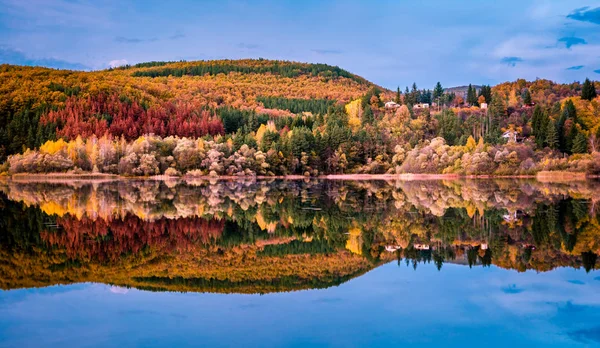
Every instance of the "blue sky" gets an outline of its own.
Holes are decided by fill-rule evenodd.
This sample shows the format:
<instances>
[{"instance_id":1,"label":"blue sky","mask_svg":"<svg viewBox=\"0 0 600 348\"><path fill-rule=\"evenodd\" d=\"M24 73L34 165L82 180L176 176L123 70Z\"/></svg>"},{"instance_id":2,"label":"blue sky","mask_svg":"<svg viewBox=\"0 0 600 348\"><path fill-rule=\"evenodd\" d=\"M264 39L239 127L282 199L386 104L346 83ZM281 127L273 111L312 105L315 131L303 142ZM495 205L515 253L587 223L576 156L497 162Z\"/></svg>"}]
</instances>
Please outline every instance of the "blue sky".
<instances>
[{"instance_id":1,"label":"blue sky","mask_svg":"<svg viewBox=\"0 0 600 348\"><path fill-rule=\"evenodd\" d=\"M264 58L326 63L339 66L388 88L410 85L414 81L421 87L431 88L438 79L445 86L488 83L493 84L522 77L530 80L538 77L567 82L586 78L600 79L600 1L529 1L525 0L481 1L313 1L242 1L238 0L208 1L18 0L0 0L0 62L79 69L102 69L114 65L156 60L243 58Z\"/></svg>"}]
</instances>

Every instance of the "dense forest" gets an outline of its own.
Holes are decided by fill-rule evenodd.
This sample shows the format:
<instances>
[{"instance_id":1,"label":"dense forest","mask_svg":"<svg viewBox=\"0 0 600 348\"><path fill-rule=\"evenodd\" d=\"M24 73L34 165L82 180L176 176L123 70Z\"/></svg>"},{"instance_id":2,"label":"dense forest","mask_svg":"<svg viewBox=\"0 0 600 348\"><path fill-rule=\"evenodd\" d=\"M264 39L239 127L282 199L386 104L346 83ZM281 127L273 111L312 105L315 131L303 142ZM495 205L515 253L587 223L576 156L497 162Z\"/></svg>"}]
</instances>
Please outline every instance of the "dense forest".
<instances>
[{"instance_id":1,"label":"dense forest","mask_svg":"<svg viewBox=\"0 0 600 348\"><path fill-rule=\"evenodd\" d=\"M373 174L426 173L470 175L529 175L544 171L569 171L600 175L600 99L597 94L600 83L587 80L583 83L560 84L546 80L505 82L496 86L478 85L446 89L439 82L431 89L419 89L415 83L403 90L389 91L335 66L258 59L187 62L152 62L101 71L83 72L0 65L0 159L3 163L0 171L7 174L61 172L79 173L88 172L138 176L163 175L308 175L359 173Z\"/></svg>"}]
</instances>

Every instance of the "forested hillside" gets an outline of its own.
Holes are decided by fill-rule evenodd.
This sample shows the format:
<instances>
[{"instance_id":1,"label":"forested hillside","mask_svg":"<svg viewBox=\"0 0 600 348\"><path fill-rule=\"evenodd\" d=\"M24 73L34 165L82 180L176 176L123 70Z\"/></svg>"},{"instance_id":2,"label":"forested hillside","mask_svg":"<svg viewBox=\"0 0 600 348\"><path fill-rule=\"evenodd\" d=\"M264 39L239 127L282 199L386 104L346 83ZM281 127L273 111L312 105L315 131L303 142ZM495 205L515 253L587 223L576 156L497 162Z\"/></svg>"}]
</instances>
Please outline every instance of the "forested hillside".
<instances>
[{"instance_id":1,"label":"forested hillside","mask_svg":"<svg viewBox=\"0 0 600 348\"><path fill-rule=\"evenodd\" d=\"M99 137L106 134L131 140L144 134L171 135L200 137L206 135L225 134L220 117L225 106L230 116L233 110L247 112L237 117L247 117L250 112L256 117L291 115L298 112L315 111L323 113L330 105L347 102L364 94L373 84L340 68L321 64L260 60L232 60L189 62L152 62L101 71L85 72L5 65L0 65L0 160L4 161L8 155L39 147L47 140L61 138L74 139L79 135L85 138L93 134ZM283 96L286 100L277 102Z\"/></svg>"},{"instance_id":2,"label":"forested hillside","mask_svg":"<svg viewBox=\"0 0 600 348\"><path fill-rule=\"evenodd\" d=\"M0 171L10 174L29 172L97 172L134 176L165 175L265 175L361 173L369 174L430 173L469 175L530 175L542 171L569 171L600 175L600 99L597 94L600 84L586 79L584 83L561 84L546 80L505 82L496 86L481 85L445 89L439 82L431 89L420 89L415 85L391 92L335 66L258 59L185 62L152 62L102 71L82 72L2 65L0 71L0 160L5 162Z\"/></svg>"}]
</instances>

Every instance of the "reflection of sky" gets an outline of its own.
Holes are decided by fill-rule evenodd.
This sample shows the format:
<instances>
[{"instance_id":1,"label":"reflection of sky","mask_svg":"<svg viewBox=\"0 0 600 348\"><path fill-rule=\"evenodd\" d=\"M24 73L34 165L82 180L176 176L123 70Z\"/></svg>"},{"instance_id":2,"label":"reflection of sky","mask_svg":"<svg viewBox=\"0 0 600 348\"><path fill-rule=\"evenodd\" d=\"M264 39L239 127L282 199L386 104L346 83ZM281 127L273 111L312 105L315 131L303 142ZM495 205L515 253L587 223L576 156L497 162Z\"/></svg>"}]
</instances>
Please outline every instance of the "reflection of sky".
<instances>
[{"instance_id":1,"label":"reflection of sky","mask_svg":"<svg viewBox=\"0 0 600 348\"><path fill-rule=\"evenodd\" d=\"M158 293L130 290L98 284L85 284L0 292L0 346L81 345L104 346L108 344L156 346L196 345L213 346L304 346L308 345L361 346L389 346L394 344L460 346L468 345L504 346L508 344L525 344L550 346L587 345L600 343L600 282L597 274L565 268L545 273L518 273L497 268L468 267L446 264L439 273L433 265L419 265L417 271L390 263L338 287L322 290L263 295L243 295Z\"/></svg>"}]
</instances>

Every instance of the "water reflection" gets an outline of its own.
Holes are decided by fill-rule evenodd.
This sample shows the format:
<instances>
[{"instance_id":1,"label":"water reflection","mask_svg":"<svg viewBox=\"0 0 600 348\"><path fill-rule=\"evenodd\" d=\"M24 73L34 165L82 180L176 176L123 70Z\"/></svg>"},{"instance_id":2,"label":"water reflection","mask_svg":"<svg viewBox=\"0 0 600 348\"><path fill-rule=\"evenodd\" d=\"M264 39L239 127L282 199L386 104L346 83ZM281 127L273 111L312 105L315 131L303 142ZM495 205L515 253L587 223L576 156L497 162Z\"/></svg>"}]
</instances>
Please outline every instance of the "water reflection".
<instances>
[{"instance_id":1,"label":"water reflection","mask_svg":"<svg viewBox=\"0 0 600 348\"><path fill-rule=\"evenodd\" d=\"M331 181L143 181L130 180L98 183L30 183L10 181L0 184L0 257L1 289L10 289L87 282L100 282L118 287L158 291L263 293L327 287L339 284L390 261L417 269L421 263L430 263L443 272L445 264L457 264L464 268L495 265L505 269L547 271L559 267L583 268L587 271L597 268L597 255L600 251L600 182L588 181L566 184L511 180L439 181L367 181L353 182ZM508 285L502 290L509 294L520 294L521 288Z\"/></svg>"}]
</instances>

